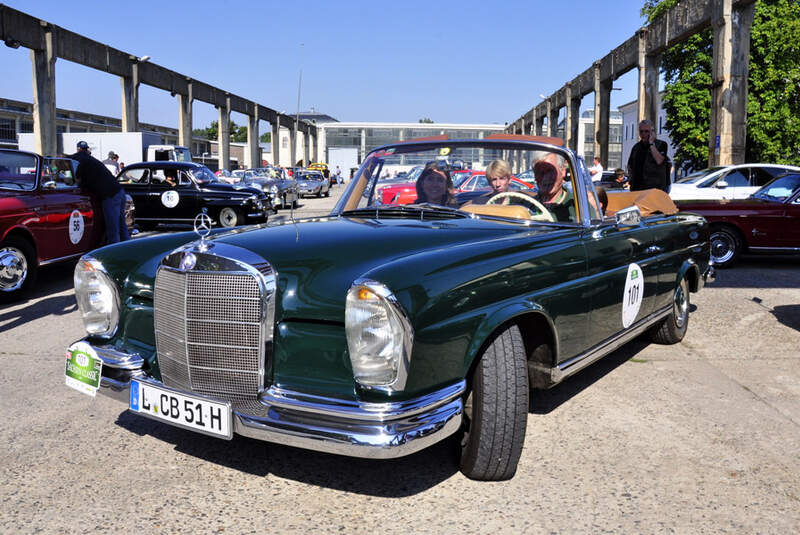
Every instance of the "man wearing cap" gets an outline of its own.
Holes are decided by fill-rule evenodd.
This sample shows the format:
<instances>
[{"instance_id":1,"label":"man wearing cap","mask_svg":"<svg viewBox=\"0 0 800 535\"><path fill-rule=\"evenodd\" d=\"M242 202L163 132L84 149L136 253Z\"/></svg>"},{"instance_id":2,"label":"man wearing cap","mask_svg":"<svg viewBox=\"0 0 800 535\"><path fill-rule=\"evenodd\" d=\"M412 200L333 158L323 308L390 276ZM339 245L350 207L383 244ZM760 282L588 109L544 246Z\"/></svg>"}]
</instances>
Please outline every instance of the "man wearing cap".
<instances>
[{"instance_id":1,"label":"man wearing cap","mask_svg":"<svg viewBox=\"0 0 800 535\"><path fill-rule=\"evenodd\" d=\"M105 224L108 244L129 240L129 235L124 213L125 205L125 193L115 177L103 162L91 156L88 145L84 140L77 143L77 152L69 157L78 162L76 176L81 187L96 196L101 203Z\"/></svg>"},{"instance_id":2,"label":"man wearing cap","mask_svg":"<svg viewBox=\"0 0 800 535\"><path fill-rule=\"evenodd\" d=\"M118 162L118 155L112 151L109 151L107 159L101 162L108 168L110 172L116 176L120 170L120 166Z\"/></svg>"}]
</instances>

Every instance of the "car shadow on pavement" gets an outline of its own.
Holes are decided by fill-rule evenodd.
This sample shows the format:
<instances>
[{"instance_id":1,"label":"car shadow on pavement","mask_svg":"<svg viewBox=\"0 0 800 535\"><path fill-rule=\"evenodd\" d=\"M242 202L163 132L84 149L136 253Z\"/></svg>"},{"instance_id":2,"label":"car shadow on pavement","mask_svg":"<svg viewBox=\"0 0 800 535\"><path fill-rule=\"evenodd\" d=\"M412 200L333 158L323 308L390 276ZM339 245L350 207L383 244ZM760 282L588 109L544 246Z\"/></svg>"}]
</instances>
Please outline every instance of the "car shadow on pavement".
<instances>
[{"instance_id":1,"label":"car shadow on pavement","mask_svg":"<svg viewBox=\"0 0 800 535\"><path fill-rule=\"evenodd\" d=\"M459 471L454 448L454 439L448 439L407 457L387 460L374 460L346 457L270 443L235 435L232 441L222 440L163 424L125 411L121 413L115 423L126 430L141 436L147 435L174 445L175 451L222 466L260 477L274 476L312 485L363 495L381 497L404 497L414 495L436 486Z\"/></svg>"},{"instance_id":2,"label":"car shadow on pavement","mask_svg":"<svg viewBox=\"0 0 800 535\"><path fill-rule=\"evenodd\" d=\"M73 287L72 274L74 270L74 261L63 264L43 267L39 272L36 286L24 299L6 304L0 305L0 333L12 330L14 328L44 317L53 315L58 316L68 314L76 310L77 306L74 293L67 295L49 295L61 293Z\"/></svg>"},{"instance_id":3,"label":"car shadow on pavement","mask_svg":"<svg viewBox=\"0 0 800 535\"><path fill-rule=\"evenodd\" d=\"M772 308L771 312L780 323L797 331L800 331L800 305L780 305Z\"/></svg>"},{"instance_id":4,"label":"car shadow on pavement","mask_svg":"<svg viewBox=\"0 0 800 535\"><path fill-rule=\"evenodd\" d=\"M577 395L617 368L633 358L651 344L649 336L645 333L587 367L561 383L549 389L543 390L537 389L531 391L531 397L529 413L534 414L548 414L570 399Z\"/></svg>"},{"instance_id":5,"label":"car shadow on pavement","mask_svg":"<svg viewBox=\"0 0 800 535\"><path fill-rule=\"evenodd\" d=\"M800 288L800 256L771 256L764 255L758 256L745 257L729 268L716 269L716 279L708 284L707 288Z\"/></svg>"}]
</instances>

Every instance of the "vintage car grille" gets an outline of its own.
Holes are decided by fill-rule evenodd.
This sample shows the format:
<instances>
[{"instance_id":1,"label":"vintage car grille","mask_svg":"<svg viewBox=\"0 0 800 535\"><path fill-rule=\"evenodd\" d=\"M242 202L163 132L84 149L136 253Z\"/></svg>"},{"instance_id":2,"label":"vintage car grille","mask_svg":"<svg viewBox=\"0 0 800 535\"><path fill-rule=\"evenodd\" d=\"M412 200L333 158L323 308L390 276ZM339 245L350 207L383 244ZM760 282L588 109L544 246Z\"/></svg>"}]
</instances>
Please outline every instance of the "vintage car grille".
<instances>
[{"instance_id":1,"label":"vintage car grille","mask_svg":"<svg viewBox=\"0 0 800 535\"><path fill-rule=\"evenodd\" d=\"M267 304L256 274L244 272L181 271L162 266L157 273L154 292L154 311L157 357L163 381L165 385L232 401L256 399L264 384L266 330L264 308Z\"/></svg>"}]
</instances>

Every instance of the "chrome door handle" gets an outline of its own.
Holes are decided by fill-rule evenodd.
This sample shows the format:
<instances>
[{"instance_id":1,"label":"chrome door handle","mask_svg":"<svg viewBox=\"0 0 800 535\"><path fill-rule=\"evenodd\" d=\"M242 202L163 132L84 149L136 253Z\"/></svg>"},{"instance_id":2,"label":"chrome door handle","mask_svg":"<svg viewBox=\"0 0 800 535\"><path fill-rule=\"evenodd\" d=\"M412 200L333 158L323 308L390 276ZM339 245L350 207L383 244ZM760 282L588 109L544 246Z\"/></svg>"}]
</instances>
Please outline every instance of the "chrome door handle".
<instances>
[{"instance_id":1,"label":"chrome door handle","mask_svg":"<svg viewBox=\"0 0 800 535\"><path fill-rule=\"evenodd\" d=\"M659 246L654 245L649 247L648 247L645 252L649 254L654 254L659 253L663 251L663 248Z\"/></svg>"}]
</instances>

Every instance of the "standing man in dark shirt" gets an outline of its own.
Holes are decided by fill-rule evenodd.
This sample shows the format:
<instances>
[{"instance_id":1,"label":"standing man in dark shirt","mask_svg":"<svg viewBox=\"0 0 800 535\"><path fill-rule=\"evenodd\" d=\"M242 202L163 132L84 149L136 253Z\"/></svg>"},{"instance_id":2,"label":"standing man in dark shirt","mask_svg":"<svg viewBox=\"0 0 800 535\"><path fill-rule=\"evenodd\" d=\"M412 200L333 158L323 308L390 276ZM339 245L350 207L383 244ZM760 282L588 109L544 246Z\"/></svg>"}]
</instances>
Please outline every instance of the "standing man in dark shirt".
<instances>
[{"instance_id":1,"label":"standing man in dark shirt","mask_svg":"<svg viewBox=\"0 0 800 535\"><path fill-rule=\"evenodd\" d=\"M656 139L653 125L651 121L645 119L639 123L639 129L640 141L633 146L627 165L628 174L632 191L656 188L668 192L670 184L669 176L671 164L667 154L668 147L665 141Z\"/></svg>"},{"instance_id":2,"label":"standing man in dark shirt","mask_svg":"<svg viewBox=\"0 0 800 535\"><path fill-rule=\"evenodd\" d=\"M102 162L91 156L88 145L84 140L77 143L77 152L70 157L78 162L76 176L81 187L95 195L101 203L105 224L108 244L129 240L129 235L124 215L125 203L125 193L115 177Z\"/></svg>"}]
</instances>

